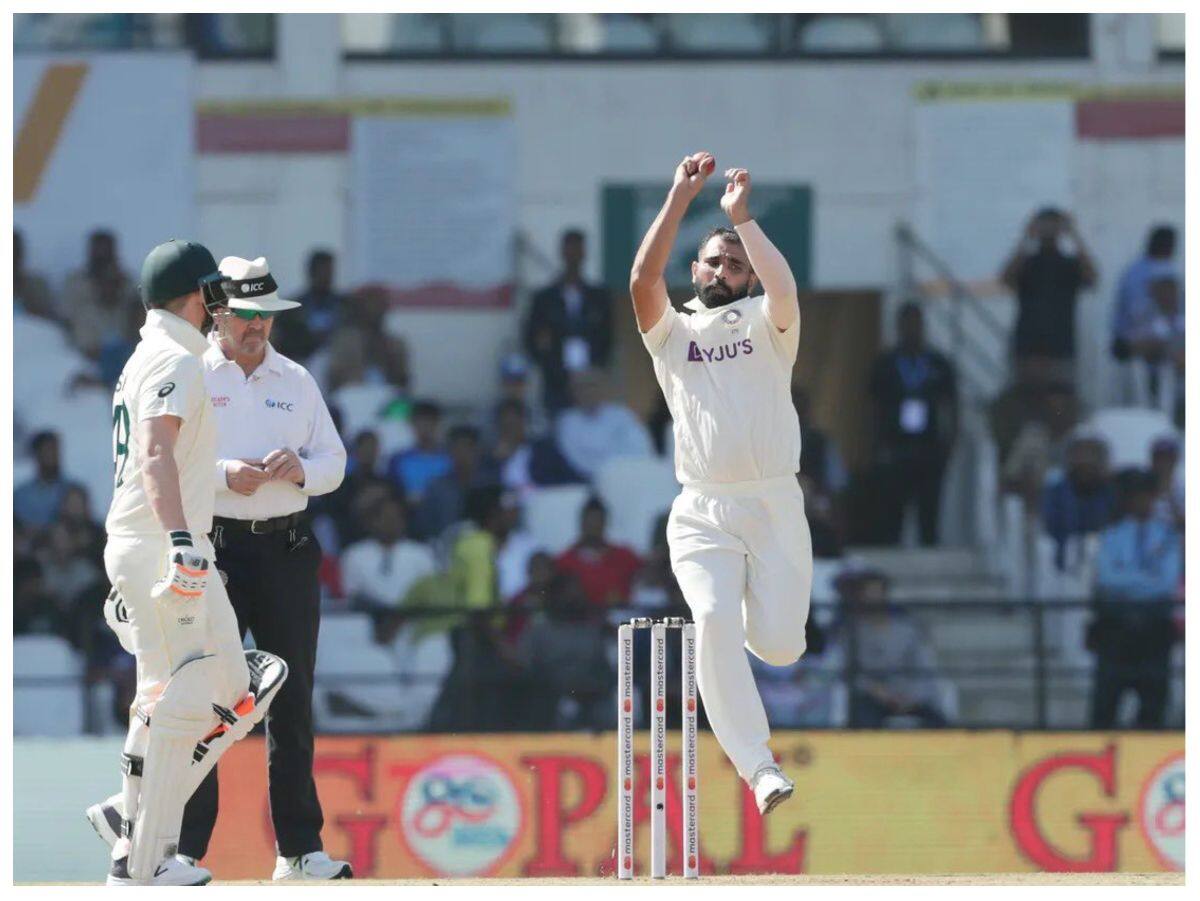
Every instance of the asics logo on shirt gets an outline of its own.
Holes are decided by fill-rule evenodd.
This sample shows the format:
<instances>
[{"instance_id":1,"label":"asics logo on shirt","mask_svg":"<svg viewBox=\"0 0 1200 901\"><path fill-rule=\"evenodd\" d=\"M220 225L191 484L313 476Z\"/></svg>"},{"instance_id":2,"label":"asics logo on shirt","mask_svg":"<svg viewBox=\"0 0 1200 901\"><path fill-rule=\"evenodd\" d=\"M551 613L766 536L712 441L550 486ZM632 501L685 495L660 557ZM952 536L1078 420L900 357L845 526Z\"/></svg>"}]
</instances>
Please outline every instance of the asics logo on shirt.
<instances>
[{"instance_id":1,"label":"asics logo on shirt","mask_svg":"<svg viewBox=\"0 0 1200 901\"><path fill-rule=\"evenodd\" d=\"M694 341L689 343L688 354L687 358L688 362L719 362L733 359L740 354L749 356L753 351L752 340L748 338L710 348L702 348Z\"/></svg>"}]
</instances>

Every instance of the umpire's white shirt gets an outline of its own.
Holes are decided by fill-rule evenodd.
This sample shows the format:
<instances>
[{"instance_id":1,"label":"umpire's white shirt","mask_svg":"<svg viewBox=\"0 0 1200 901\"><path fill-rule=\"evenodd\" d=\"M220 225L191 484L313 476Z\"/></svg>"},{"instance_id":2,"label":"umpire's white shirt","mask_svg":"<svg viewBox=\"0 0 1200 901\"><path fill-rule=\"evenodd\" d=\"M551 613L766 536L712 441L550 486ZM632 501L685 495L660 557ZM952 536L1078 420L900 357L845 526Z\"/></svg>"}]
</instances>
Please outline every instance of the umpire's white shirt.
<instances>
[{"instance_id":1,"label":"umpire's white shirt","mask_svg":"<svg viewBox=\"0 0 1200 901\"><path fill-rule=\"evenodd\" d=\"M259 520L289 515L306 509L309 496L321 495L335 490L343 480L347 455L316 381L304 367L278 353L268 344L263 362L248 378L238 364L224 355L214 336L203 358L205 383L217 423L217 488L214 515L241 520ZM226 462L238 459L261 460L274 449L289 448L300 456L305 474L303 487L285 480L272 480L262 485L248 498L229 489L225 476Z\"/></svg>"},{"instance_id":2,"label":"umpire's white shirt","mask_svg":"<svg viewBox=\"0 0 1200 901\"><path fill-rule=\"evenodd\" d=\"M659 321L642 336L673 419L676 475L681 484L749 482L792 475L798 470L801 446L798 419L791 399L791 373L798 352L799 318L783 333L770 320L765 296L744 298L711 311L694 298L685 305L692 313L683 315L669 305Z\"/></svg>"}]
</instances>

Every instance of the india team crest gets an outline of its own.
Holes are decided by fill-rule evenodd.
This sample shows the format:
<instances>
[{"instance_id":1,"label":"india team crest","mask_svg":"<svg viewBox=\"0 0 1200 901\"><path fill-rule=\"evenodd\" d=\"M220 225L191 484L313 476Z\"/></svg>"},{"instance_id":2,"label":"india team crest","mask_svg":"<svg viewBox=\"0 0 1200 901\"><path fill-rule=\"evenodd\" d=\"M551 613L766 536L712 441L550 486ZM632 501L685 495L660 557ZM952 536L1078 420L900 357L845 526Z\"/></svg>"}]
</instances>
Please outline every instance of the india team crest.
<instances>
[{"instance_id":1,"label":"india team crest","mask_svg":"<svg viewBox=\"0 0 1200 901\"><path fill-rule=\"evenodd\" d=\"M725 310L721 315L721 319L723 323L732 328L738 324L742 318L742 314L739 310L733 309Z\"/></svg>"}]
</instances>

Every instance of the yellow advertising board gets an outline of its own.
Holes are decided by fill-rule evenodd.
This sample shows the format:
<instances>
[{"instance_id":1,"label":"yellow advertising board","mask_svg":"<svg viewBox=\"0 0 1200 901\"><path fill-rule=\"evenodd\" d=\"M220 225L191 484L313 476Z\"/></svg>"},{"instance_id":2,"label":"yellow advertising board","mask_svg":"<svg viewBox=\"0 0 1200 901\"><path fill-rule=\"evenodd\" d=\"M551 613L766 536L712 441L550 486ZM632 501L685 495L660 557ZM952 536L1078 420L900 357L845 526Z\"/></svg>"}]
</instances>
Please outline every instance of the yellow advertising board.
<instances>
[{"instance_id":1,"label":"yellow advertising board","mask_svg":"<svg viewBox=\"0 0 1200 901\"><path fill-rule=\"evenodd\" d=\"M1008 732L816 733L778 732L771 743L781 763L797 783L796 797L763 820L711 735L700 737L701 871L711 873L924 873L1054 871L1154 871L1182 869L1184 840L1183 734L1016 734ZM431 876L558 876L611 874L617 824L613 780L616 750L612 735L519 734L320 738L314 767L325 813L324 844L331 855L352 860L358 876L380 878ZM221 812L206 862L224 879L261 877L274 855L261 739L241 742L221 762ZM643 874L648 860L648 743L639 737L636 870ZM680 808L677 782L668 789L669 869L679 873ZM677 735L669 761L676 780L679 767Z\"/></svg>"}]
</instances>

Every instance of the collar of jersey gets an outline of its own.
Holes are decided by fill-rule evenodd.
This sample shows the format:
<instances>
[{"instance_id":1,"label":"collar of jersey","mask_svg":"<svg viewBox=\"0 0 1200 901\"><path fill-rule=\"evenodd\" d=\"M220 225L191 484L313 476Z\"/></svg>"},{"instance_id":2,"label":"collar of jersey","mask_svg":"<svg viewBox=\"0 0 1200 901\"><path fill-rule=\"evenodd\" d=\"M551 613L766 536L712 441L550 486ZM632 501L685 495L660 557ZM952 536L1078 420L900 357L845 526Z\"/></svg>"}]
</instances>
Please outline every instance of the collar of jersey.
<instances>
[{"instance_id":1,"label":"collar of jersey","mask_svg":"<svg viewBox=\"0 0 1200 901\"><path fill-rule=\"evenodd\" d=\"M164 335L192 354L199 356L204 354L208 346L206 338L202 333L183 318L162 309L152 309L148 311L145 324L139 332L145 339L154 334Z\"/></svg>"},{"instance_id":2,"label":"collar of jersey","mask_svg":"<svg viewBox=\"0 0 1200 901\"><path fill-rule=\"evenodd\" d=\"M208 338L209 345L204 355L205 359L211 363L213 369L225 364L232 365L237 365L234 361L226 357L219 344L215 331ZM264 369L276 375L283 375L283 368L280 362L280 356L268 341L263 363L260 365L259 369Z\"/></svg>"},{"instance_id":3,"label":"collar of jersey","mask_svg":"<svg viewBox=\"0 0 1200 901\"><path fill-rule=\"evenodd\" d=\"M683 307L697 313L718 313L742 303L756 298L747 296L722 306L710 309L701 302L697 296L682 304Z\"/></svg>"}]
</instances>

